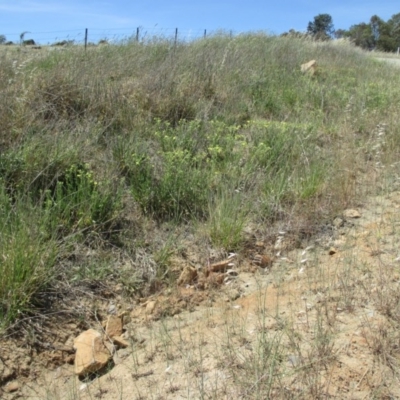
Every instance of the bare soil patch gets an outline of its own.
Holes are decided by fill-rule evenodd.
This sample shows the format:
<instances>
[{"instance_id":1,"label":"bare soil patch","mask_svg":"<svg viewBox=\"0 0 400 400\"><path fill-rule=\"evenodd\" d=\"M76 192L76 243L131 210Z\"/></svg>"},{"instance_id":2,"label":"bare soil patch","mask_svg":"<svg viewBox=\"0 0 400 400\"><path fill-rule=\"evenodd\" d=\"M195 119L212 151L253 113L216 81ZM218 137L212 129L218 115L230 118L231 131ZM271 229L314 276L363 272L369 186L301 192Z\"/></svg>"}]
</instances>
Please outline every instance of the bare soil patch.
<instances>
[{"instance_id":1,"label":"bare soil patch","mask_svg":"<svg viewBox=\"0 0 400 400\"><path fill-rule=\"evenodd\" d=\"M398 326L400 320L398 301L400 278L399 252L400 206L400 192L370 198L354 212L345 212L332 223L332 232L312 239L308 244L290 251L280 250L271 268L260 268L249 257L238 258L235 267L239 273L237 277L202 290L194 284L161 292L151 298L120 304L127 316L125 328L130 347L116 351L113 364L108 372L89 382L80 381L73 374L71 342L86 325L66 317L56 330L45 323L42 328L48 332L48 343L27 343L13 339L2 341L2 398L61 399L134 399L217 398L256 398L261 391L273 398L315 398L322 396L339 399L400 398L398 385L399 341ZM19 390L7 394L7 382L18 382ZM275 246L284 249L285 236L284 232Z\"/></svg>"}]
</instances>

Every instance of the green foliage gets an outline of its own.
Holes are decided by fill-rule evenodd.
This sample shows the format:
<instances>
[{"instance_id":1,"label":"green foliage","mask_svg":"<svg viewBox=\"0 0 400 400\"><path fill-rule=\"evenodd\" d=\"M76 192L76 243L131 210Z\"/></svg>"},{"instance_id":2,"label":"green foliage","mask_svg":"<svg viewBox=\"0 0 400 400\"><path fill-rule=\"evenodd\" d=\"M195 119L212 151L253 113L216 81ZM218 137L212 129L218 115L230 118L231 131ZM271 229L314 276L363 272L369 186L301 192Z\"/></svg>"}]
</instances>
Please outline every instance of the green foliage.
<instances>
[{"instance_id":1,"label":"green foliage","mask_svg":"<svg viewBox=\"0 0 400 400\"><path fill-rule=\"evenodd\" d=\"M237 251L244 245L244 229L247 219L249 211L245 204L245 200L242 195L229 188L221 188L214 197L210 199L209 205L208 228L208 234L214 246L221 247L228 251Z\"/></svg>"},{"instance_id":2,"label":"green foliage","mask_svg":"<svg viewBox=\"0 0 400 400\"><path fill-rule=\"evenodd\" d=\"M0 35L0 44L4 44L6 41L7 40L5 35L1 34Z\"/></svg>"},{"instance_id":3,"label":"green foliage","mask_svg":"<svg viewBox=\"0 0 400 400\"><path fill-rule=\"evenodd\" d=\"M146 260L117 273L136 290L152 279L164 280L171 276L169 262L178 245L178 239L148 247L172 224L185 231L207 233L206 242L231 251L246 245L245 228L252 226L268 227L274 221L295 226L297 218L314 213L313 220L321 220L346 202L352 193L347 183L361 161L364 169L366 148L371 145L371 133L382 120L395 121L400 95L397 71L373 61L352 46L332 41L318 42L295 33L282 37L271 37L264 34L221 35L172 47L168 40L153 38L141 44L132 42L89 49L83 60L80 46L70 46L61 52L44 52L40 58L25 59L26 53L18 52L2 60L1 73L7 78L0 81L0 138L1 207L6 234L1 237L0 260L6 253L7 263L2 264L3 272L11 274L26 248L26 265L46 266L36 271L41 280L21 274L31 284L28 298L12 309L30 309L42 287L40 282L50 282L57 264L65 255L52 256L61 249L54 241L66 248L101 248L110 258L99 256L99 270L93 261L72 266L72 279L102 279L113 274L114 266L107 263L114 255L109 248L133 258L145 248ZM301 74L300 64L317 58L319 68L314 76ZM13 281L5 280L2 297L6 299ZM18 313L9 311L3 299L3 314L15 317ZM396 160L396 145L381 151L393 152L392 159ZM141 272L139 266L148 263L150 272ZM368 36L373 34L368 23Z\"/></svg>"},{"instance_id":4,"label":"green foliage","mask_svg":"<svg viewBox=\"0 0 400 400\"><path fill-rule=\"evenodd\" d=\"M260 199L265 217L275 219L284 205L292 205L300 199L310 199L318 193L324 183L326 166L321 152L316 143L315 131L312 125L258 120L250 122L246 128L248 129L249 146L252 150L252 155L248 164L259 173L261 195Z\"/></svg>"},{"instance_id":5,"label":"green foliage","mask_svg":"<svg viewBox=\"0 0 400 400\"><path fill-rule=\"evenodd\" d=\"M72 164L57 181L53 190L47 189L44 194L44 208L48 217L47 219L50 231L57 231L63 235L73 232L81 231L85 232L95 230L98 228L104 230L109 227L115 215L115 211L120 207L120 195L118 186L113 186L108 182L102 182L101 187L94 178L93 174L88 165L80 165Z\"/></svg>"},{"instance_id":6,"label":"green foliage","mask_svg":"<svg viewBox=\"0 0 400 400\"><path fill-rule=\"evenodd\" d=\"M347 30L340 30L340 36L348 38L357 46L370 50L376 49L377 50L387 52L396 52L400 44L400 13L394 15L386 22L377 15L373 15L368 23L363 22L352 26Z\"/></svg>"},{"instance_id":7,"label":"green foliage","mask_svg":"<svg viewBox=\"0 0 400 400\"><path fill-rule=\"evenodd\" d=\"M307 32L311 34L316 38L322 40L326 40L332 37L334 33L334 27L332 17L328 14L320 14L314 17L314 21L310 21L307 28Z\"/></svg>"},{"instance_id":8,"label":"green foliage","mask_svg":"<svg viewBox=\"0 0 400 400\"><path fill-rule=\"evenodd\" d=\"M351 26L348 32L345 32L344 36L350 39L355 45L363 48L364 49L372 50L375 46L375 40L372 33L371 25L366 23L362 23Z\"/></svg>"},{"instance_id":9,"label":"green foliage","mask_svg":"<svg viewBox=\"0 0 400 400\"><path fill-rule=\"evenodd\" d=\"M0 329L19 316L32 309L38 302L38 296L52 280L54 273L53 267L56 261L57 248L54 240L46 238L43 233L42 218L38 212L22 199L13 203L11 199L7 194L4 187L4 182L0 180L0 223L1 227L0 244L1 253L0 268Z\"/></svg>"}]
</instances>

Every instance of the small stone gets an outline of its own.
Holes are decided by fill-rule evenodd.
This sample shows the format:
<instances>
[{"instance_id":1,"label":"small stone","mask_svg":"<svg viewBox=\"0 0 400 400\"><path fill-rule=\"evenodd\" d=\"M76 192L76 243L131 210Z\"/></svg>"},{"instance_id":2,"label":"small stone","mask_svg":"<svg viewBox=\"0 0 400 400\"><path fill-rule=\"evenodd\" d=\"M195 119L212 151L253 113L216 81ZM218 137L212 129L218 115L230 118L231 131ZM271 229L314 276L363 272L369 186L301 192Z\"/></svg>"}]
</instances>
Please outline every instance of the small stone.
<instances>
[{"instance_id":1,"label":"small stone","mask_svg":"<svg viewBox=\"0 0 400 400\"><path fill-rule=\"evenodd\" d=\"M257 241L255 244L256 248L257 247L263 248L265 246L263 241Z\"/></svg>"},{"instance_id":2,"label":"small stone","mask_svg":"<svg viewBox=\"0 0 400 400\"><path fill-rule=\"evenodd\" d=\"M157 301L149 301L146 306L145 313L148 315L153 314L154 311L156 307L157 303Z\"/></svg>"},{"instance_id":3,"label":"small stone","mask_svg":"<svg viewBox=\"0 0 400 400\"><path fill-rule=\"evenodd\" d=\"M333 255L337 253L337 249L336 249L333 247L332 246L329 250L328 254L331 255Z\"/></svg>"},{"instance_id":4,"label":"small stone","mask_svg":"<svg viewBox=\"0 0 400 400\"><path fill-rule=\"evenodd\" d=\"M238 272L237 271L232 269L228 269L226 272L226 275L232 277L236 277L238 276Z\"/></svg>"},{"instance_id":5,"label":"small stone","mask_svg":"<svg viewBox=\"0 0 400 400\"><path fill-rule=\"evenodd\" d=\"M108 314L113 314L111 315L117 314L117 308L115 304L111 304L108 309L108 311L107 309Z\"/></svg>"},{"instance_id":6,"label":"small stone","mask_svg":"<svg viewBox=\"0 0 400 400\"><path fill-rule=\"evenodd\" d=\"M78 336L74 341L74 349L76 350L75 361L75 373L79 376L83 376L100 370L107 365L111 357L110 353L104 345L101 334L93 329L89 329Z\"/></svg>"},{"instance_id":7,"label":"small stone","mask_svg":"<svg viewBox=\"0 0 400 400\"><path fill-rule=\"evenodd\" d=\"M83 383L85 384L80 385L79 390L82 391L87 389L88 384L87 383Z\"/></svg>"},{"instance_id":8,"label":"small stone","mask_svg":"<svg viewBox=\"0 0 400 400\"><path fill-rule=\"evenodd\" d=\"M179 285L190 285L197 277L198 273L196 268L190 266L186 266L177 281L178 286Z\"/></svg>"},{"instance_id":9,"label":"small stone","mask_svg":"<svg viewBox=\"0 0 400 400\"><path fill-rule=\"evenodd\" d=\"M225 272L225 271L227 268L232 262L232 258L228 258L228 259L215 263L211 264L206 270L206 276L207 276L212 273Z\"/></svg>"},{"instance_id":10,"label":"small stone","mask_svg":"<svg viewBox=\"0 0 400 400\"><path fill-rule=\"evenodd\" d=\"M17 391L19 389L19 385L18 381L10 381L4 388L4 389L7 393L11 393Z\"/></svg>"},{"instance_id":11,"label":"small stone","mask_svg":"<svg viewBox=\"0 0 400 400\"><path fill-rule=\"evenodd\" d=\"M120 336L115 336L111 338L113 339L112 340L114 344L114 345L119 346L121 348L125 348L129 346L129 344L125 339Z\"/></svg>"},{"instance_id":12,"label":"small stone","mask_svg":"<svg viewBox=\"0 0 400 400\"><path fill-rule=\"evenodd\" d=\"M273 262L273 258L269 256L265 255L256 255L254 259L256 264L262 268L266 268L272 266Z\"/></svg>"},{"instance_id":13,"label":"small stone","mask_svg":"<svg viewBox=\"0 0 400 400\"><path fill-rule=\"evenodd\" d=\"M343 216L347 218L360 218L361 216L361 215L358 210L352 209L348 209L343 212Z\"/></svg>"},{"instance_id":14,"label":"small stone","mask_svg":"<svg viewBox=\"0 0 400 400\"><path fill-rule=\"evenodd\" d=\"M115 336L119 336L122 334L123 330L123 320L120 316L110 315L107 320L106 323L105 332L108 337L112 338Z\"/></svg>"},{"instance_id":15,"label":"small stone","mask_svg":"<svg viewBox=\"0 0 400 400\"><path fill-rule=\"evenodd\" d=\"M308 62L301 65L301 72L306 73L312 76L313 75L315 74L316 70L317 64L316 60L312 60Z\"/></svg>"},{"instance_id":16,"label":"small stone","mask_svg":"<svg viewBox=\"0 0 400 400\"><path fill-rule=\"evenodd\" d=\"M333 220L333 225L337 228L339 228L343 226L344 224L344 222L342 218L341 218L338 217Z\"/></svg>"},{"instance_id":17,"label":"small stone","mask_svg":"<svg viewBox=\"0 0 400 400\"><path fill-rule=\"evenodd\" d=\"M291 366L296 367L299 365L300 365L301 361L300 357L299 357L295 355L289 355L288 357L288 361Z\"/></svg>"}]
</instances>

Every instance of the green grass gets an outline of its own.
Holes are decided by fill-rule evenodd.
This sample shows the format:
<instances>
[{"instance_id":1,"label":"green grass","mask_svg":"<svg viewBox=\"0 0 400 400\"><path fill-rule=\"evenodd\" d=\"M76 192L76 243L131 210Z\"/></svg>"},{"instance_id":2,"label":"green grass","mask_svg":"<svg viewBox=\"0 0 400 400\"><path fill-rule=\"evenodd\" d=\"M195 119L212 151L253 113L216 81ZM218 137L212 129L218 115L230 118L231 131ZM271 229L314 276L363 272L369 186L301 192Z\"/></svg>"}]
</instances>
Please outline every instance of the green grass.
<instances>
[{"instance_id":1,"label":"green grass","mask_svg":"<svg viewBox=\"0 0 400 400\"><path fill-rule=\"evenodd\" d=\"M45 216L29 205L29 201L18 201L11 205L11 200L4 190L4 184L0 179L0 224L2 228L0 238L1 257L0 266L1 281L0 286L0 329L4 328L14 320L28 312L36 306L42 307L38 295L46 289L53 280L57 254L57 246L55 241L46 235L41 224L45 220Z\"/></svg>"},{"instance_id":2,"label":"green grass","mask_svg":"<svg viewBox=\"0 0 400 400\"><path fill-rule=\"evenodd\" d=\"M75 244L110 254L116 251L136 260L136 254L146 254L149 260L165 258L158 243L169 240L168 224L193 232L193 240L206 234L206 245L235 252L247 244L244 232L247 226L295 225L298 219L314 228L354 199L354 175L360 168L368 169L374 162L367 157L373 131L378 123L388 123L384 156L389 161L398 157L397 113L400 97L399 73L394 68L374 61L354 47L287 37L272 37L261 34L247 34L232 38L222 35L175 46L168 40L155 38L144 43L135 42L87 49L72 46L62 51L24 52L3 48L0 60L0 156L2 224L0 267L3 277L0 298L3 320L10 321L35 305L37 294L58 275L57 266ZM311 59L317 59L318 71L315 76L302 75L299 65ZM168 256L180 251L180 239L166 247ZM162 282L167 275L168 263L163 261L157 278ZM95 280L95 269L91 267L88 276ZM138 279L145 286L146 278Z\"/></svg>"}]
</instances>

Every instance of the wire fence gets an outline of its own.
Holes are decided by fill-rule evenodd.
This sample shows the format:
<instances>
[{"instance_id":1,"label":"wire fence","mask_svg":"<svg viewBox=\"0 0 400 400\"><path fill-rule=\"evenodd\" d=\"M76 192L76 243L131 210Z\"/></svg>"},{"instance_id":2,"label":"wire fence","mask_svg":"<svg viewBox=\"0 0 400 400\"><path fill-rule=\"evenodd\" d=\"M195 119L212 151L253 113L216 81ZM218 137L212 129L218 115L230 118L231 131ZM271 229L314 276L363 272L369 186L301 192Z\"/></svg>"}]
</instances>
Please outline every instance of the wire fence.
<instances>
[{"instance_id":1,"label":"wire fence","mask_svg":"<svg viewBox=\"0 0 400 400\"><path fill-rule=\"evenodd\" d=\"M221 33L232 36L238 33L231 30L219 30L195 29L183 30L176 28L163 28L155 27L151 28L141 27L136 27L130 31L125 28L105 29L84 29L66 30L43 32L31 32L15 33L0 32L0 33L6 37L7 41L17 44L24 40L34 40L35 44L42 45L48 45L65 42L80 44L84 44L86 39L90 43L98 43L102 41L106 41L110 43L116 43L133 40L142 42L151 40L155 38L163 38L178 41L188 42Z\"/></svg>"}]
</instances>

